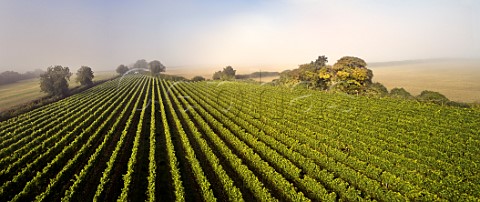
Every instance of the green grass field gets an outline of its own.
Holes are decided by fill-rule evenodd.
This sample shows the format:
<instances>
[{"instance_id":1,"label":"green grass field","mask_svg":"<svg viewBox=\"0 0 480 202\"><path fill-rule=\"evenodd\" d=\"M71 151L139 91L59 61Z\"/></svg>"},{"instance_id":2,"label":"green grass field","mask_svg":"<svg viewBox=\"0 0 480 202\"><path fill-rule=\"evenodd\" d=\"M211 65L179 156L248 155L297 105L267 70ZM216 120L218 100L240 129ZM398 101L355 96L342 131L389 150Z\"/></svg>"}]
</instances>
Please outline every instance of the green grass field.
<instances>
[{"instance_id":1,"label":"green grass field","mask_svg":"<svg viewBox=\"0 0 480 202\"><path fill-rule=\"evenodd\" d=\"M480 201L480 110L466 109L388 98L372 98L238 82L174 82L143 75L132 75L96 86L83 92L0 123L0 201L139 201L371 201Z\"/></svg>"},{"instance_id":2,"label":"green grass field","mask_svg":"<svg viewBox=\"0 0 480 202\"><path fill-rule=\"evenodd\" d=\"M39 98L48 95L40 91L39 78L23 80L16 83L4 85L0 85L0 112L8 109L14 106L22 104ZM95 74L94 81L102 80L114 77L117 74L113 72L99 72ZM75 75L73 75L70 80L69 85L70 89L74 87L79 86L79 83L75 82Z\"/></svg>"}]
</instances>

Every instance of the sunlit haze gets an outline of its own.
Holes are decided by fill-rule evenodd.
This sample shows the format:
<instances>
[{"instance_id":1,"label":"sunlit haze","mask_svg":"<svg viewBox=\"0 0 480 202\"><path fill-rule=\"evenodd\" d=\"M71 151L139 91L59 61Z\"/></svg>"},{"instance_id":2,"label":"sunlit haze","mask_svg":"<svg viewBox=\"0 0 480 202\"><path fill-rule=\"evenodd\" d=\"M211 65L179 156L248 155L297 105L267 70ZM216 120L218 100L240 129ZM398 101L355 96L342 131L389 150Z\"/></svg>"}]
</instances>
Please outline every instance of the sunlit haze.
<instances>
[{"instance_id":1,"label":"sunlit haze","mask_svg":"<svg viewBox=\"0 0 480 202\"><path fill-rule=\"evenodd\" d=\"M319 54L328 56L331 64L341 56L350 55L357 56L369 62L394 61L413 59L452 57L473 58L480 57L480 1L453 0L425 1L410 0L402 1L386 1L364 0L352 1L280 0L254 0L216 1L212 0L168 1L26 1L1 0L0 5L0 71L13 70L19 72L58 64L76 69L82 65L87 65L96 70L113 70L120 64L130 65L138 59L152 60L157 59L168 67L209 68L220 68L229 65L242 69L268 68L288 69L315 59Z\"/></svg>"}]
</instances>

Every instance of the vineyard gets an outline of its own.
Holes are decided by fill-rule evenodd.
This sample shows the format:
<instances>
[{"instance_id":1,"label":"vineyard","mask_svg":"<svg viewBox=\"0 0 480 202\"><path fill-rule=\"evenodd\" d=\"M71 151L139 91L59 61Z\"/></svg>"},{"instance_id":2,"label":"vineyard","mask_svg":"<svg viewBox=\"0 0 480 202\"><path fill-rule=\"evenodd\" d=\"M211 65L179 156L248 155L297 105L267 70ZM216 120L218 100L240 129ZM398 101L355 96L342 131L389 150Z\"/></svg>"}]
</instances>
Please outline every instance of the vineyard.
<instances>
[{"instance_id":1,"label":"vineyard","mask_svg":"<svg viewBox=\"0 0 480 202\"><path fill-rule=\"evenodd\" d=\"M62 100L0 123L0 201L246 201L480 201L480 112L475 109L463 109L389 98L372 98L238 82L175 82L144 75L128 75L108 82Z\"/></svg>"}]
</instances>

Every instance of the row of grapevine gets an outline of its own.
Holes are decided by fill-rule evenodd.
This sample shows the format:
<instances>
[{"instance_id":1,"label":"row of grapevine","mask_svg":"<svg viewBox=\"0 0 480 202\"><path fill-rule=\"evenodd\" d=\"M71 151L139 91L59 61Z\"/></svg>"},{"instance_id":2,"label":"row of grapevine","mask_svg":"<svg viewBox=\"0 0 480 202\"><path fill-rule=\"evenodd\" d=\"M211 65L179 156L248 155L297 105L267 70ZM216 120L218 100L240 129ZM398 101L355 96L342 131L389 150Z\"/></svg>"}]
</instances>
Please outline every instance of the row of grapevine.
<instances>
[{"instance_id":1,"label":"row of grapevine","mask_svg":"<svg viewBox=\"0 0 480 202\"><path fill-rule=\"evenodd\" d=\"M376 134L375 135L371 134L369 136L365 136L357 132L340 127L339 129L343 130L343 132L337 132L329 130L326 125L324 128L318 126L324 124L316 122L315 124L308 124L308 127L314 129L312 130L316 132L321 131L327 131L324 133L328 134L337 133L335 137L344 137L341 142L351 142L351 144L355 146L358 142L358 138L367 137L371 140L365 142L363 145L368 145L371 147L380 144L376 143L379 139L372 139L371 136L379 135L380 133L371 132ZM376 150L383 154L389 153L388 150L392 148L398 148L397 144L385 144L385 147L381 150ZM455 193L453 189L448 192L444 192L445 189L449 189L448 187L444 187L440 189L435 189L439 186L434 186L428 185L429 188L436 188L432 190L434 190L438 193L443 191L443 193L449 193L444 195L451 195ZM385 169L389 169L387 168L394 170L391 172L397 172L399 176L405 176L405 174L410 174L411 172L399 171L399 169L392 169L394 166L387 166L380 164ZM422 164L422 163L416 161L423 159L417 157L414 161L410 161L410 162L402 165L411 165L418 166ZM394 159L401 160L406 158L403 155L410 153L403 151L399 152L401 155L394 156L393 160ZM471 189L469 190L477 190L479 189L474 187L478 185L476 185L466 182ZM351 136L346 134L356 134L357 140L352 139ZM456 188L449 185L450 189L453 188L459 190L466 190L459 187ZM470 198L472 196L465 196L465 193L461 193L462 197ZM386 161L391 161L392 157L384 159ZM440 166L445 169L450 166L445 165ZM339 124L343 123L343 124L347 125L350 123L336 122ZM437 158L435 161L441 163L442 161ZM352 153L357 154L353 151L356 147L352 147ZM369 155L360 155L364 157ZM449 172L454 175L455 172ZM437 182L437 184L442 184L441 182ZM358 125L357 124L357 128L362 126ZM335 120L329 120L330 121L337 121ZM370 148L368 151L372 151ZM394 186L391 187L394 188Z\"/></svg>"},{"instance_id":2,"label":"row of grapevine","mask_svg":"<svg viewBox=\"0 0 480 202\"><path fill-rule=\"evenodd\" d=\"M75 116L74 122L78 122L81 124L74 125L70 124L69 127L64 128L51 136L53 138L60 139L55 142L38 142L36 146L27 153L15 162L11 164L5 169L1 171L0 175L3 183L0 189L0 195L7 194L13 194L9 190L12 188L25 185L22 185L37 172L41 170L50 161L56 157L58 153L62 152L65 146L71 146L73 141L84 141L89 134L83 133L84 135L79 136L82 126L87 126L95 121L93 114L88 117L82 117L80 113ZM113 103L113 97L107 96L99 99L101 104L103 99L103 105L107 105ZM94 108L99 112L102 111L104 115L108 113L101 107ZM101 124L97 120L96 124ZM19 168L26 165L27 166L20 169Z\"/></svg>"},{"instance_id":3,"label":"row of grapevine","mask_svg":"<svg viewBox=\"0 0 480 202\"><path fill-rule=\"evenodd\" d=\"M34 120L30 123L19 123L17 127L11 132L7 130L1 132L8 134L1 137L2 139L0 145L0 158L12 151L19 145L23 145L31 141L35 138L45 138L46 135L41 133L46 131L43 131L38 129L46 128L59 127L66 124L70 122L71 116L75 114L86 106L91 105L97 100L88 99L86 96L83 100L74 100L67 103L70 103L62 108L55 108L54 107L55 111L48 111L48 116L44 116ZM107 90L105 89L99 89L104 91L98 91L99 95ZM38 137L38 134L41 134L41 137Z\"/></svg>"},{"instance_id":4,"label":"row of grapevine","mask_svg":"<svg viewBox=\"0 0 480 202\"><path fill-rule=\"evenodd\" d=\"M65 191L65 195L62 199L62 201L70 201L79 191L80 184L85 183L83 181L92 169L97 162L99 157L104 150L109 141L113 138L111 137L116 130L116 129L120 124L122 119L117 119L113 125L109 129L107 134L102 142L100 146L97 147L95 151L90 157L86 166L82 169L78 175L75 175L74 182L66 192ZM131 108L133 102L139 92L140 85L136 88L132 88L132 92L127 93L132 95L128 101L125 106L117 105L124 108L118 116L119 117L123 117L127 115ZM44 197L43 195L38 195L42 198L37 197L36 200L41 202ZM47 191L43 193L49 193Z\"/></svg>"},{"instance_id":5,"label":"row of grapevine","mask_svg":"<svg viewBox=\"0 0 480 202\"><path fill-rule=\"evenodd\" d=\"M293 123L292 123L287 120L293 120L292 117L287 117L283 119L284 123L281 123L275 122L275 117L271 116L269 120L267 121L270 125L270 123L276 127L280 127L286 123L292 128L305 130L307 135L311 133L312 137L318 136L316 139L313 139L307 140L307 144L309 142L314 143L314 141L318 141L319 139L318 138L324 139L326 137L324 136L320 136L314 134L317 133L321 131L324 131L324 129L316 127L315 126L320 124L321 126L324 123L316 121L315 124L309 124L308 127L312 129L306 129L301 126L305 124L299 124L299 122ZM355 149L354 140L351 135L349 137L348 134L352 134L352 131L346 130L342 131L344 132L338 133L337 133L335 137L338 137L340 134L346 138L342 140L343 142L348 141L352 142L353 146L351 144L349 150L353 150ZM246 106L240 110L243 112L248 112L255 111L250 108L250 110L248 106L256 105L254 104L256 103L251 103L244 105ZM350 166L354 166L351 168L355 169L360 168L354 164L352 164L351 160L355 160L350 158L349 159L349 160L343 162L349 162L351 163L346 163ZM268 101L266 101L268 106L273 106L277 103L271 100L275 100L276 99L271 99ZM339 152L335 152L338 154L333 156L335 160L336 159L338 158L342 159L346 158L341 156ZM222 95L225 95L225 97L232 97L232 95L228 95L227 91L222 91ZM335 131L329 131L325 133L335 135ZM243 103L247 103L254 99L246 99ZM245 120L249 120L249 121L253 120L251 116L250 118L244 118ZM401 184L402 181L395 180L399 183L395 183L391 184L393 185L400 183ZM415 191L411 190L410 192L415 193L420 193L419 191ZM333 127L336 129L344 129L341 127ZM474 185L472 190L478 190ZM210 96L205 96L208 97L216 97L213 95L208 95ZM334 141L330 141L331 142L330 144L336 143ZM327 128L332 128L330 124ZM396 186L390 186L390 188L394 188ZM275 97L275 95L274 95L270 95L268 96ZM467 196L467 198L472 198L471 196ZM291 108L287 107L287 111ZM335 154L330 152L330 155ZM315 115L311 114L313 118ZM371 177L373 176L371 176L367 174L367 176ZM231 92L235 90L229 90ZM336 147L339 149L342 147ZM448 194L452 195L452 192ZM340 124L345 124L343 123L337 123ZM400 158L401 157L397 157L396 159ZM423 190L423 195L425 194ZM338 143L335 144L338 145ZM412 197L414 197L413 194ZM248 97L250 96L245 96ZM277 98L279 97L278 95ZM227 108L226 106L225 109ZM334 118L333 116L332 119ZM391 145L394 146L396 145Z\"/></svg>"},{"instance_id":6,"label":"row of grapevine","mask_svg":"<svg viewBox=\"0 0 480 202\"><path fill-rule=\"evenodd\" d=\"M229 128L232 130L225 128L226 130L218 135L224 136L223 140L224 139L231 145L240 151L246 152L247 150L250 155L245 155L244 158L248 161L250 161L249 165L254 166L256 170L264 175L266 175L269 180L269 184L274 188L277 193L281 194L283 198L290 200L306 200L301 192L297 192L292 183L288 182L280 173L282 172L276 172L274 168L268 165L268 163L262 159L260 154L264 153L268 153L270 159L275 153L271 153L275 151L270 150L265 147L258 151L262 153L257 153L244 142L236 137L232 131L235 131L237 134L243 130L239 127L235 127L234 123L230 122L226 119L219 119L217 116L216 120L221 120ZM299 175L300 170L294 166L286 160L282 161L282 157L277 155L277 157L273 156L272 160L281 162L276 166L283 164L285 165L284 169L290 169L289 171L291 175ZM209 113L212 113L215 117L216 111L212 109L208 109ZM195 111L195 108L191 109Z\"/></svg>"},{"instance_id":7,"label":"row of grapevine","mask_svg":"<svg viewBox=\"0 0 480 202\"><path fill-rule=\"evenodd\" d=\"M224 131L225 129L220 127L221 124L204 111L198 112L204 114L208 117L204 120L199 114L195 113L193 117L198 124L201 128L204 134L206 134L214 146L214 148L219 150L223 157L227 162L230 167L239 175L242 181L249 190L254 194L257 199L262 199L268 201L274 201L276 200L271 194L265 187L265 186L249 168L240 159L237 155L233 153L225 143L213 130L214 129L220 132ZM209 121L208 124L205 120ZM202 110L200 107L198 110ZM190 110L188 111L195 112Z\"/></svg>"},{"instance_id":8,"label":"row of grapevine","mask_svg":"<svg viewBox=\"0 0 480 202\"><path fill-rule=\"evenodd\" d=\"M182 149L186 156L187 161L191 167L196 182L201 189L197 191L200 191L205 201L216 201L212 191L210 187L210 184L205 175L204 172L195 156L194 152L187 137L186 138L186 133L182 126L181 121L174 110L173 105L169 97L170 96L174 96L168 93L172 91L166 91L165 87L163 82L161 82L162 91L168 108L167 114L171 116L173 120L176 133L180 136L179 138L181 143Z\"/></svg>"},{"instance_id":9,"label":"row of grapevine","mask_svg":"<svg viewBox=\"0 0 480 202\"><path fill-rule=\"evenodd\" d=\"M285 150L276 150L283 153L298 165L303 167L304 171L313 176L317 179L321 179L324 181L328 181L336 183L340 183L340 181L333 181L329 180L328 174L318 169L319 167L313 163L309 162L307 159L295 152L292 152L290 148L283 147ZM307 179L311 179L308 184L307 188L315 188L314 191L318 192L323 189L325 190L319 193L325 193L316 197L322 197L326 196L326 192L325 188L321 188L321 184L320 187L316 184L314 179L311 178L307 175L305 175L303 180ZM263 136L263 131L259 130L259 128L252 128L252 126L244 126L248 130L257 130L256 134L256 138L262 139L263 138L268 138L268 136ZM229 117L232 119L237 119L236 122L240 122L244 119L236 117L240 115L237 113ZM335 185L331 185L327 184L327 188L328 187L337 191L341 191ZM301 183L305 183L297 177L296 181L297 181L301 187ZM341 196L345 193L347 193L346 187L340 194ZM220 119L224 120L229 118L216 117ZM330 198L335 196L335 192L331 194ZM350 201L357 197L351 196ZM279 143L278 145L271 145L275 147L277 146L281 147ZM226 113L229 111L225 110L222 112ZM210 100L210 103L213 104L213 101ZM208 99L204 99L207 101L208 103ZM249 120L255 120L254 118ZM268 144L268 141L264 142ZM294 145L290 146L294 148ZM212 97L210 96L204 96L207 97ZM218 101L217 99L217 104L219 104Z\"/></svg>"},{"instance_id":10,"label":"row of grapevine","mask_svg":"<svg viewBox=\"0 0 480 202\"><path fill-rule=\"evenodd\" d=\"M160 201L417 201L480 201L479 169L480 135L480 111L473 109L461 109L387 98L372 98L238 82L173 82L150 76L140 74L127 76L110 81L55 103L44 106L0 123L0 201L133 201L137 200Z\"/></svg>"},{"instance_id":11,"label":"row of grapevine","mask_svg":"<svg viewBox=\"0 0 480 202\"><path fill-rule=\"evenodd\" d=\"M41 146L44 148L48 145L57 141L59 136L51 135L53 134L60 133L63 131L68 131L75 127L79 128L78 125L79 122L84 119L91 120L87 118L91 114L81 112L80 110L85 107L89 105L93 107L93 109L100 107L103 103L102 103L103 99L91 100L93 102L84 102L84 105L76 106L79 108L75 112L75 114L70 114L68 118L64 119L60 116L58 120L63 120L61 125L52 121L53 126L45 125L46 130L39 129L29 135L28 136L30 140L24 142L23 139L18 141L15 143L10 145L1 152L7 154L11 155L3 158L0 162L0 168L3 168L4 165L8 165L16 161L20 164L23 164L26 157L34 155L33 151L38 151L38 153L44 152L42 150L35 150ZM112 94L106 92L105 97L106 98L110 97ZM76 114L80 114L80 118L74 115ZM23 132L17 135L19 136L23 136ZM22 161L17 161L18 157L22 159ZM84 122L85 124L89 124L89 122ZM27 154L24 152L28 152Z\"/></svg>"},{"instance_id":12,"label":"row of grapevine","mask_svg":"<svg viewBox=\"0 0 480 202\"><path fill-rule=\"evenodd\" d=\"M99 116L100 117L108 116L104 119L100 118L95 119L93 123L86 128L71 142L51 161L39 172L37 172L36 176L28 182L27 182L22 191L13 198L14 201L31 201L33 196L37 195L37 199L40 199L48 195L52 188L63 182L62 177L65 177L65 173L72 167L76 165L80 160L85 159L87 152L94 151L89 149L102 137L104 130L114 119L122 105L121 104L123 96L113 97L113 96L109 99L116 98ZM51 181L48 184L46 193L41 191L45 186L49 177ZM50 176L56 173L56 177L50 178Z\"/></svg>"},{"instance_id":13,"label":"row of grapevine","mask_svg":"<svg viewBox=\"0 0 480 202\"><path fill-rule=\"evenodd\" d=\"M126 137L128 134L128 130L132 124L133 118L138 110L138 107L142 97L142 93L138 93L141 95L137 99L131 111L124 128L112 154L111 155L107 163L107 166L103 172L96 190L95 194L93 198L94 201L101 201L104 197L104 193L106 186L110 183L112 174L115 164L118 159L120 154L120 150L124 144ZM139 92L144 92L146 84L144 80L144 83L141 88Z\"/></svg>"},{"instance_id":14,"label":"row of grapevine","mask_svg":"<svg viewBox=\"0 0 480 202\"><path fill-rule=\"evenodd\" d=\"M328 134L335 134L336 139L340 136L346 137L341 141L344 142L351 142L352 145L350 150L353 150L349 153L357 154L357 152L355 152L355 145L360 142L359 141L351 138L352 136L346 134L357 134L359 135L354 136L357 137L355 138L362 137L360 134L347 130L345 130L342 132L338 133L334 131L329 131L325 133ZM323 125L323 123L318 124L318 122L315 124L309 124L309 128L312 128L314 132L323 131L318 125ZM367 145L372 146L377 145L373 141L368 142L371 144L366 144L368 141L363 144L363 145ZM409 172L405 172L401 174L400 175L401 171L398 176L405 176L405 174L409 174ZM384 150L387 149L388 151L388 148L383 148L382 153L389 152ZM402 156L394 158L395 159L402 159ZM409 164L412 165L417 165L420 163L412 163L414 164ZM391 185L395 185L399 183L397 183L391 183ZM343 130L342 126L338 128L339 129ZM381 163L380 165L385 169L386 169ZM394 172L398 170L399 169L393 169ZM390 186L391 188L395 188L395 186ZM391 146L397 146L393 144L392 144ZM364 155L366 156L361 156L363 157L367 156L368 158L368 155ZM396 180L396 181L401 182L403 181ZM390 167L390 169L391 169L395 167ZM418 193L418 190L417 192L414 193Z\"/></svg>"},{"instance_id":15,"label":"row of grapevine","mask_svg":"<svg viewBox=\"0 0 480 202\"><path fill-rule=\"evenodd\" d=\"M138 125L137 126L136 134L134 139L132 151L131 156L128 162L128 165L127 172L123 177L124 185L122 189L122 192L117 201L127 201L127 199L131 199L132 198L128 198L129 190L130 190L133 172L135 172L135 166L138 166L136 162L137 162L137 152L139 148L140 142L140 137L142 134L142 128L145 111L147 108L149 90L151 87L150 82L151 84L151 79L149 79L149 81L147 85L146 93L141 110L139 121Z\"/></svg>"},{"instance_id":16,"label":"row of grapevine","mask_svg":"<svg viewBox=\"0 0 480 202\"><path fill-rule=\"evenodd\" d=\"M327 190L323 186L307 175L302 174L303 171L287 159L282 156L263 142L256 140L259 137L258 130L255 136L251 134L255 134L255 129L251 130L251 126L247 125L237 125L240 119L234 115L228 118L224 116L215 117L218 120L223 120L224 123L229 119L231 120L236 119L233 124L225 125L233 131L237 131L234 134L248 145L250 146L276 170L283 175L290 181L294 181L300 189L305 191L306 195L317 200L326 200L325 196L329 196L329 198L335 198L335 192L330 195L326 195ZM210 112L221 112L217 111L216 107L211 106ZM195 98L194 93L190 92L189 96L195 100L200 100ZM228 113L228 111L224 109L223 113ZM243 129L245 129L251 133L244 132ZM282 150L282 152L287 150L291 150L286 148L286 150ZM214 116L219 114L214 113ZM204 100L209 100L205 98Z\"/></svg>"}]
</instances>

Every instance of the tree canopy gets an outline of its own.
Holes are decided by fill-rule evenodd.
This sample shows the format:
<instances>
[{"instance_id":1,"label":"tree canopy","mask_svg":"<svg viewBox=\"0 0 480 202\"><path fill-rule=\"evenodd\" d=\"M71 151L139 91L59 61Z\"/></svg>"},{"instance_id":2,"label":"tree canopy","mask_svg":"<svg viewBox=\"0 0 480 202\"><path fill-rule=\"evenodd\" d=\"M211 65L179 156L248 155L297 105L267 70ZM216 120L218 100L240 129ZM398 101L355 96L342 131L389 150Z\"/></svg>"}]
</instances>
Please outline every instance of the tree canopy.
<instances>
[{"instance_id":1,"label":"tree canopy","mask_svg":"<svg viewBox=\"0 0 480 202\"><path fill-rule=\"evenodd\" d=\"M148 69L148 62L144 59L139 59L141 60L137 60L133 66L133 69L138 69L136 68L143 69Z\"/></svg>"},{"instance_id":2,"label":"tree canopy","mask_svg":"<svg viewBox=\"0 0 480 202\"><path fill-rule=\"evenodd\" d=\"M36 78L37 77L38 78L41 74L46 73L42 70L36 69L36 70L27 72L22 74L14 71L7 71L0 73L0 85L14 83L21 80Z\"/></svg>"},{"instance_id":3,"label":"tree canopy","mask_svg":"<svg viewBox=\"0 0 480 202\"><path fill-rule=\"evenodd\" d=\"M289 71L281 72L279 81L282 83L291 84L295 84L301 82L305 82L309 88L324 90L335 90L350 93L365 93L367 89L372 82L373 72L366 68L366 62L360 58L349 56L342 57L332 66L327 65L328 59L327 57L322 55L315 60L305 64L299 65L299 68Z\"/></svg>"},{"instance_id":4,"label":"tree canopy","mask_svg":"<svg viewBox=\"0 0 480 202\"><path fill-rule=\"evenodd\" d=\"M154 60L150 62L149 65L150 70L153 75L158 74L161 72L165 72L166 68L161 62L157 60Z\"/></svg>"},{"instance_id":5,"label":"tree canopy","mask_svg":"<svg viewBox=\"0 0 480 202\"><path fill-rule=\"evenodd\" d=\"M345 56L336 61L338 62L334 64L333 68L336 69L343 69L362 68L366 68L367 64L366 63L363 59L357 57L349 56Z\"/></svg>"},{"instance_id":6,"label":"tree canopy","mask_svg":"<svg viewBox=\"0 0 480 202\"><path fill-rule=\"evenodd\" d=\"M337 89L349 93L361 93L366 90L368 85L372 83L372 79L373 75L372 71L366 68L367 64L364 60L356 57L349 56L345 56L340 59L333 65L332 69L329 73L331 78L331 85Z\"/></svg>"},{"instance_id":7,"label":"tree canopy","mask_svg":"<svg viewBox=\"0 0 480 202\"><path fill-rule=\"evenodd\" d=\"M228 67L223 68L223 71L218 71L213 74L212 79L215 80L234 80L235 78L236 70L235 70L230 66L226 66Z\"/></svg>"},{"instance_id":8,"label":"tree canopy","mask_svg":"<svg viewBox=\"0 0 480 202\"><path fill-rule=\"evenodd\" d=\"M117 73L121 75L125 74L129 69L128 68L128 67L122 64L118 66L116 70Z\"/></svg>"},{"instance_id":9,"label":"tree canopy","mask_svg":"<svg viewBox=\"0 0 480 202\"><path fill-rule=\"evenodd\" d=\"M222 77L222 71L218 71L214 73L212 77L213 80L220 80Z\"/></svg>"},{"instance_id":10,"label":"tree canopy","mask_svg":"<svg viewBox=\"0 0 480 202\"><path fill-rule=\"evenodd\" d=\"M10 71L7 71L0 73L0 85L2 84L6 84L13 83L17 81L22 80L22 74L18 73L19 72Z\"/></svg>"},{"instance_id":11,"label":"tree canopy","mask_svg":"<svg viewBox=\"0 0 480 202\"><path fill-rule=\"evenodd\" d=\"M68 87L68 81L70 77L72 74L69 69L68 67L63 67L59 65L56 66L48 67L47 72L41 75L40 78L40 86L42 91L47 93L51 95L62 96L67 95L69 90Z\"/></svg>"},{"instance_id":12,"label":"tree canopy","mask_svg":"<svg viewBox=\"0 0 480 202\"><path fill-rule=\"evenodd\" d=\"M335 91L344 92L350 94L364 95L376 97L380 97L389 96L394 98L409 99L414 99L421 102L430 102L438 104L462 107L468 107L467 104L450 101L445 96L440 93L426 90L416 97L413 96L403 88L393 88L389 93L387 88L379 82L373 82L373 71L367 68L367 63L361 58L350 56L345 56L341 58L332 66L327 64L328 60L327 56L319 56L316 60L309 63L299 65L298 69L286 70L280 73L280 78L274 81L278 84L290 86L296 86L300 84L311 89L316 89L328 91ZM213 76L217 79L222 72L218 72Z\"/></svg>"},{"instance_id":13,"label":"tree canopy","mask_svg":"<svg viewBox=\"0 0 480 202\"><path fill-rule=\"evenodd\" d=\"M91 68L87 66L83 66L77 71L76 76L76 81L80 83L82 85L92 85L93 83L92 79L93 81L94 76L93 72Z\"/></svg>"}]
</instances>

